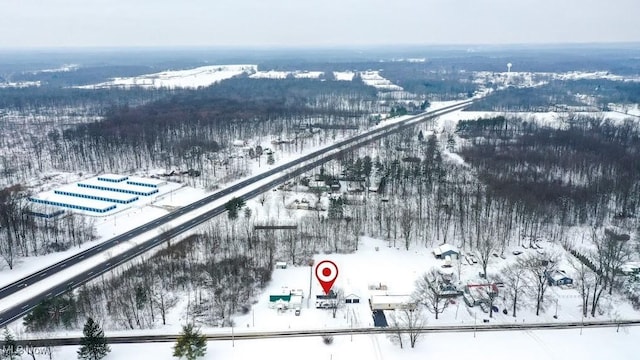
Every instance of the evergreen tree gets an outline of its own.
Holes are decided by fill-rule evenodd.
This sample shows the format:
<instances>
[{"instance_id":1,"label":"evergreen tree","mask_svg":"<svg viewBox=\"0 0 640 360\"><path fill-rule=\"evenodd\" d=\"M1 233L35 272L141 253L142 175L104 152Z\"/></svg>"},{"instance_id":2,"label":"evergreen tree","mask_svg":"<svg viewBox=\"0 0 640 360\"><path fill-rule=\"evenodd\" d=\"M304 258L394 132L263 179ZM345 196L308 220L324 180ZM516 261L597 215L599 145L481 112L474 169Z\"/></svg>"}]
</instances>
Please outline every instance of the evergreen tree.
<instances>
[{"instance_id":1,"label":"evergreen tree","mask_svg":"<svg viewBox=\"0 0 640 360\"><path fill-rule=\"evenodd\" d=\"M3 333L4 343L0 354L0 358L12 360L20 358L17 349L17 343L11 332L5 327Z\"/></svg>"},{"instance_id":2,"label":"evergreen tree","mask_svg":"<svg viewBox=\"0 0 640 360\"><path fill-rule=\"evenodd\" d=\"M229 219L234 220L237 218L239 214L239 210L245 206L245 201L241 198L231 198L225 205L225 210L227 210Z\"/></svg>"},{"instance_id":3,"label":"evergreen tree","mask_svg":"<svg viewBox=\"0 0 640 360\"><path fill-rule=\"evenodd\" d=\"M199 329L195 329L191 323L183 327L182 332L173 348L174 349L173 356L179 358L185 357L188 360L194 360L199 357L204 357L206 350L206 337L200 333Z\"/></svg>"},{"instance_id":4,"label":"evergreen tree","mask_svg":"<svg viewBox=\"0 0 640 360\"><path fill-rule=\"evenodd\" d=\"M267 160L267 164L269 165L273 165L275 161L273 156L274 155L270 153L268 156Z\"/></svg>"},{"instance_id":5,"label":"evergreen tree","mask_svg":"<svg viewBox=\"0 0 640 360\"><path fill-rule=\"evenodd\" d=\"M90 316L84 326L83 335L80 341L81 348L78 351L78 359L87 360L99 360L105 357L110 351L110 347L107 345L103 330L101 328Z\"/></svg>"}]
</instances>

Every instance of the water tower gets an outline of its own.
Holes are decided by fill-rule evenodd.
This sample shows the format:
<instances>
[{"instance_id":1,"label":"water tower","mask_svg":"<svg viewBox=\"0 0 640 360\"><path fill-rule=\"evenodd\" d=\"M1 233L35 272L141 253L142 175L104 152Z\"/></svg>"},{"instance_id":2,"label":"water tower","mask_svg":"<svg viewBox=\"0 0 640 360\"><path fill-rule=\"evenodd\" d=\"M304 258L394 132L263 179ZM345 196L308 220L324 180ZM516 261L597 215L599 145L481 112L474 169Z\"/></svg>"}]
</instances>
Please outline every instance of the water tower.
<instances>
[{"instance_id":1,"label":"water tower","mask_svg":"<svg viewBox=\"0 0 640 360\"><path fill-rule=\"evenodd\" d=\"M512 63L508 63L507 66L508 73L510 73L512 65Z\"/></svg>"}]
</instances>

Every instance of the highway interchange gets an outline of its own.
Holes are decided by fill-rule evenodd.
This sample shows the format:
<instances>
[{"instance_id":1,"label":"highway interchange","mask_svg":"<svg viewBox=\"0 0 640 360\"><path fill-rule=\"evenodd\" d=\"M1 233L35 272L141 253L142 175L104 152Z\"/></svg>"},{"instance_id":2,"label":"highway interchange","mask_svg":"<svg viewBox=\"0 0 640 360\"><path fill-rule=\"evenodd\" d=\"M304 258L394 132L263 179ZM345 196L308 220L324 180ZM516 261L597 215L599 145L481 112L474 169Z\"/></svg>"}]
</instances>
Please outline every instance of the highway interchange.
<instances>
[{"instance_id":1,"label":"highway interchange","mask_svg":"<svg viewBox=\"0 0 640 360\"><path fill-rule=\"evenodd\" d=\"M5 286L0 289L0 300L41 281L47 281L49 277L87 259L95 257L122 243L153 230L226 196L233 194L246 200L256 196L345 153L386 136L411 127L419 123L469 106L475 100L469 100L418 115L376 128L311 153L262 173L249 178L163 216L103 242ZM4 326L23 316L45 299L58 296L89 281L161 244L170 239L224 212L224 205L220 205L171 228L164 232L120 254L114 256L69 279L6 309L0 313L0 326ZM265 184L245 192L240 191L253 184L274 175L279 175Z\"/></svg>"}]
</instances>

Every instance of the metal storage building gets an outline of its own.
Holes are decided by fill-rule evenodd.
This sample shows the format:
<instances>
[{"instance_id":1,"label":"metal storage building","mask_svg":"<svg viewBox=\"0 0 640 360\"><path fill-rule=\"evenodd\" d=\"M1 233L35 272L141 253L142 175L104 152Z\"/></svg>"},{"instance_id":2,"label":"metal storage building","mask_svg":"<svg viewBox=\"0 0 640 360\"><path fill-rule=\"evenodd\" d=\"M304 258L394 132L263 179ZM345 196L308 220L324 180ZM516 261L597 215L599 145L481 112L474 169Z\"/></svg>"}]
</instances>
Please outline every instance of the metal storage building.
<instances>
[{"instance_id":1,"label":"metal storage building","mask_svg":"<svg viewBox=\"0 0 640 360\"><path fill-rule=\"evenodd\" d=\"M52 193L44 193L46 194L41 194L36 197L31 197L29 200L35 203L57 206L62 207L79 210L101 213L105 213L116 208L115 204L102 201L69 196Z\"/></svg>"},{"instance_id":2,"label":"metal storage building","mask_svg":"<svg viewBox=\"0 0 640 360\"><path fill-rule=\"evenodd\" d=\"M78 197L89 199L126 204L132 203L140 198L135 195L118 192L94 189L76 186L67 186L53 191L55 194Z\"/></svg>"},{"instance_id":3,"label":"metal storage building","mask_svg":"<svg viewBox=\"0 0 640 360\"><path fill-rule=\"evenodd\" d=\"M77 183L79 187L118 192L131 194L144 196L148 196L159 192L158 188L152 188L133 185L121 182L115 183L111 183L93 180L88 180Z\"/></svg>"}]
</instances>

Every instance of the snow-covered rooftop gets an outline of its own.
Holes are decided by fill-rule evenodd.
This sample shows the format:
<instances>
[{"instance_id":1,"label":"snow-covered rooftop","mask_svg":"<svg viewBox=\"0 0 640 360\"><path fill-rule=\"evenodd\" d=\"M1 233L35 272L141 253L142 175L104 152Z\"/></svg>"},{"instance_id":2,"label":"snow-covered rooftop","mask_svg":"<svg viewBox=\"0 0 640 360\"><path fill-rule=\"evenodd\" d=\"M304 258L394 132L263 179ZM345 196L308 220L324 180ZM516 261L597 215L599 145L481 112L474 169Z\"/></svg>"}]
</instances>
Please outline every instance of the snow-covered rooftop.
<instances>
[{"instance_id":1,"label":"snow-covered rooftop","mask_svg":"<svg viewBox=\"0 0 640 360\"><path fill-rule=\"evenodd\" d=\"M71 196L62 195L56 194L52 192L45 192L31 197L31 199L37 199L44 200L50 202L65 204L69 205L86 207L94 209L102 210L106 210L113 207L115 205L109 202L89 199Z\"/></svg>"},{"instance_id":2,"label":"snow-covered rooftop","mask_svg":"<svg viewBox=\"0 0 640 360\"><path fill-rule=\"evenodd\" d=\"M125 182L114 183L110 182L100 181L96 179L87 179L89 180L84 180L78 183L78 187L89 186L102 188L104 190L110 189L114 189L114 191L120 190L127 191L131 191L144 194L145 195L150 195L158 191L156 189L142 186L134 185L129 184Z\"/></svg>"},{"instance_id":3,"label":"snow-covered rooftop","mask_svg":"<svg viewBox=\"0 0 640 360\"><path fill-rule=\"evenodd\" d=\"M136 200L138 198L136 195L125 193L113 191L103 190L84 187L69 185L53 190L59 194L66 195L61 193L64 192L72 194L91 196L100 197L106 199L110 199L120 201L128 202ZM114 184L112 183L104 183L107 184ZM71 194L66 196L72 196Z\"/></svg>"}]
</instances>

